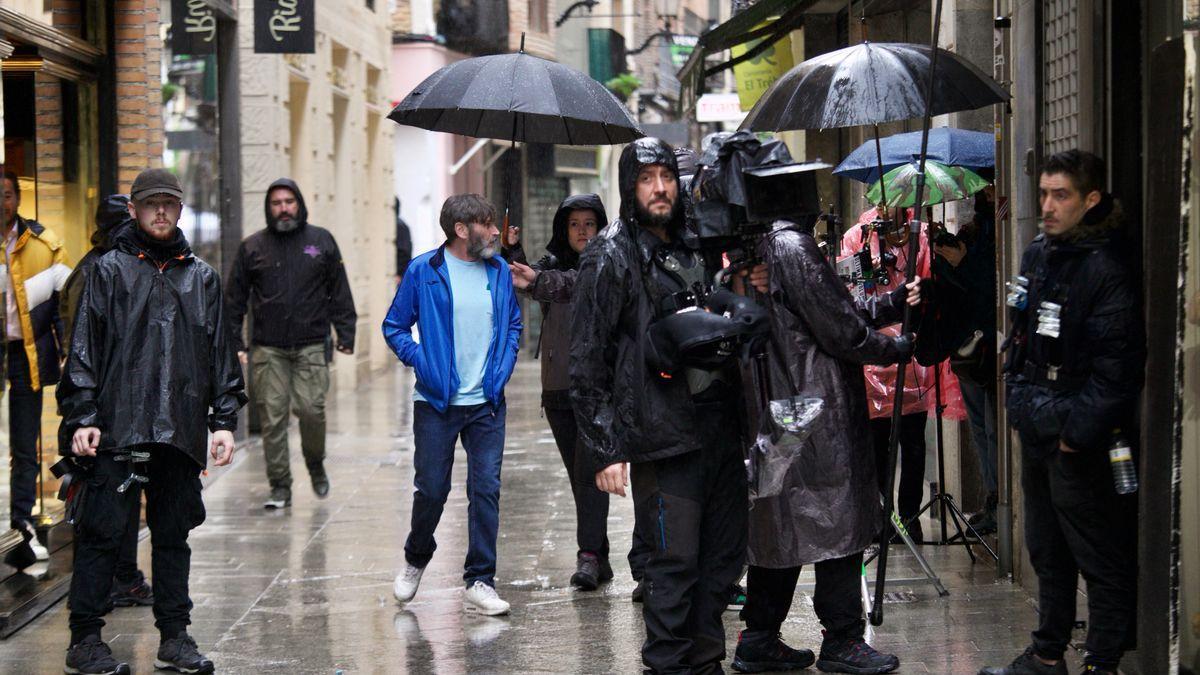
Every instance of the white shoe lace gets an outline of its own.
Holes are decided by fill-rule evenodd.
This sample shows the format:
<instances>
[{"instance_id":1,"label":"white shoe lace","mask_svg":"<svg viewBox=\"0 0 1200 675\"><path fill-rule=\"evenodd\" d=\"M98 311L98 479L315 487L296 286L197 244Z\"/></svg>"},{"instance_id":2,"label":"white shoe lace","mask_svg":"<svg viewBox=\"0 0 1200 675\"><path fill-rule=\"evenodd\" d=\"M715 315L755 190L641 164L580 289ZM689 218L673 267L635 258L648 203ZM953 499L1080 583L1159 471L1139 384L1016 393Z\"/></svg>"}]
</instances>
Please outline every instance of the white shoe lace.
<instances>
[{"instance_id":1,"label":"white shoe lace","mask_svg":"<svg viewBox=\"0 0 1200 675\"><path fill-rule=\"evenodd\" d=\"M423 569L410 565L406 567L403 577L403 581L406 583L416 583L421 576Z\"/></svg>"},{"instance_id":2,"label":"white shoe lace","mask_svg":"<svg viewBox=\"0 0 1200 675\"><path fill-rule=\"evenodd\" d=\"M480 581L476 581L471 590L478 596L476 600L485 601L499 600L498 595L494 588Z\"/></svg>"}]
</instances>

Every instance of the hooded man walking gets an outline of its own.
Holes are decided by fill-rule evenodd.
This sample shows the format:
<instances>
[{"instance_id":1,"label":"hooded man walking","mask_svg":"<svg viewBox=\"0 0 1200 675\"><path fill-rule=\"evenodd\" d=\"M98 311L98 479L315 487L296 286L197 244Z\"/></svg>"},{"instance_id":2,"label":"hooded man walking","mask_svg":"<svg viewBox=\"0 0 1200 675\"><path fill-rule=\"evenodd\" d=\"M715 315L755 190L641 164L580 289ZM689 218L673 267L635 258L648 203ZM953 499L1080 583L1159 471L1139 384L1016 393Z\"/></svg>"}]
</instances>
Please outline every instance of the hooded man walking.
<instances>
[{"instance_id":1,"label":"hooded man walking","mask_svg":"<svg viewBox=\"0 0 1200 675\"><path fill-rule=\"evenodd\" d=\"M722 615L728 603L730 587L742 573L747 537L747 488L740 441L742 399L736 373L689 369L670 379L652 371L647 362L645 336L652 321L679 308L672 303L695 284L705 285L712 278L685 226L676 158L670 145L656 138L642 138L626 146L619 160L620 218L600 232L584 251L574 292L575 316L587 319L573 321L570 361L571 392L582 449L597 470L596 483L603 491L624 496L629 482L626 463L631 462L636 527L654 546L644 569L643 615L648 636L642 648L643 662L651 672L719 673L726 649Z\"/></svg>"},{"instance_id":2,"label":"hooded man walking","mask_svg":"<svg viewBox=\"0 0 1200 675\"><path fill-rule=\"evenodd\" d=\"M327 496L331 485L324 465L326 428L325 399L329 386L330 326L336 334L336 349L343 354L353 354L357 316L341 253L331 233L308 222L308 212L300 189L294 181L283 177L269 186L264 205L267 227L241 242L225 289L229 315L240 360L251 365L251 390L262 417L262 435L270 493L263 508L274 509L291 506L291 478L287 426L292 412L299 420L301 447L314 492L319 499ZM253 318L249 357L242 341L242 325L248 307Z\"/></svg>"},{"instance_id":3,"label":"hooded man walking","mask_svg":"<svg viewBox=\"0 0 1200 675\"><path fill-rule=\"evenodd\" d=\"M161 636L155 666L190 673L211 673L214 667L187 633L192 605L188 592L190 557L187 534L205 520L200 474L210 453L219 467L232 462L238 409L245 403L242 375L228 337L217 271L194 256L177 224L182 210L182 191L177 177L162 168L143 171L133 183L129 211L138 223L118 236L113 249L93 264L76 311L71 349L57 395L63 416L60 452L73 456L85 474L68 510L75 512L75 549L70 594L71 645L66 655L66 673L130 673L129 665L116 661L100 635L122 541L132 511L140 508L142 490L146 492L147 520L151 533L155 624Z\"/></svg>"}]
</instances>

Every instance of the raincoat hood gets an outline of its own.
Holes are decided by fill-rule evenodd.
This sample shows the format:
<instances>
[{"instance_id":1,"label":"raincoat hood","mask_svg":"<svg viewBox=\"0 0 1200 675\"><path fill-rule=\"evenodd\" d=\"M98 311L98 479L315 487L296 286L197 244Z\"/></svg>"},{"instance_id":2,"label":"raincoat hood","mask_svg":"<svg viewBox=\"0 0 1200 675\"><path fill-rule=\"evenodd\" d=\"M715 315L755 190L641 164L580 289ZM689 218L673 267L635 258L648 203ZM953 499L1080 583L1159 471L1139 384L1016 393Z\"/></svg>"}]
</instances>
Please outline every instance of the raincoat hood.
<instances>
[{"instance_id":1,"label":"raincoat hood","mask_svg":"<svg viewBox=\"0 0 1200 675\"><path fill-rule=\"evenodd\" d=\"M665 166L672 172L678 181L680 176L677 161L673 148L663 140L651 137L644 137L627 145L622 152L618 165L619 171L618 181L621 199L620 216L630 223L636 223L636 186L638 175L643 167L656 164ZM679 230L683 224L684 210L681 204L677 204L675 217L669 229ZM683 189L681 184L677 201L682 199Z\"/></svg>"},{"instance_id":2,"label":"raincoat hood","mask_svg":"<svg viewBox=\"0 0 1200 675\"><path fill-rule=\"evenodd\" d=\"M292 191L299 203L298 220L298 225L292 232L301 230L308 222L308 213L303 195L297 184L289 178L279 178L271 184L264 195L264 215L268 228L273 232L279 232L276 220L271 216L269 202L271 192L277 188L286 188Z\"/></svg>"},{"instance_id":3,"label":"raincoat hood","mask_svg":"<svg viewBox=\"0 0 1200 675\"><path fill-rule=\"evenodd\" d=\"M106 197L98 206L95 219L96 230L91 239L92 246L98 246L106 250L112 246L113 239L133 223L127 208L129 201L128 195L122 194L113 194Z\"/></svg>"},{"instance_id":4,"label":"raincoat hood","mask_svg":"<svg viewBox=\"0 0 1200 675\"><path fill-rule=\"evenodd\" d=\"M595 212L597 219L597 229L603 229L608 223L607 215L602 200L598 195L591 193L568 196L560 205L553 219L552 237L546 247L547 252L555 257L560 269L574 269L578 267L579 254L570 247L568 220L571 213L578 210L591 210Z\"/></svg>"}]
</instances>

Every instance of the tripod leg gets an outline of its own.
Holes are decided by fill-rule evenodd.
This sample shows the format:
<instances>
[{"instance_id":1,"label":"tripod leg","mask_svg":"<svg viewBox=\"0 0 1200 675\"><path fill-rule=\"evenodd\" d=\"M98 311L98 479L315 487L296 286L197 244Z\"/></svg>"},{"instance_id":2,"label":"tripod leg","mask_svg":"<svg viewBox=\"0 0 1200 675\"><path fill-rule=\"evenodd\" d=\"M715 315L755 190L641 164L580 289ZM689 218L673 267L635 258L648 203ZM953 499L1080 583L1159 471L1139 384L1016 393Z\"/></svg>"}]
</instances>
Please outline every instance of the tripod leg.
<instances>
[{"instance_id":1,"label":"tripod leg","mask_svg":"<svg viewBox=\"0 0 1200 675\"><path fill-rule=\"evenodd\" d=\"M952 522L957 532L957 537L963 540L965 550L966 550L973 564L978 561L971 547L971 542L967 540L963 529L959 522L958 518L954 515L954 511L952 510L949 515ZM949 496L947 496L945 501L949 501ZM969 523L967 526L970 527Z\"/></svg>"},{"instance_id":2,"label":"tripod leg","mask_svg":"<svg viewBox=\"0 0 1200 675\"><path fill-rule=\"evenodd\" d=\"M954 520L956 526L959 530L959 536L962 536L969 552L971 543L967 538L959 524L961 522L978 543L982 545L992 558L999 562L999 555L993 550L987 542L969 522L969 521L954 501L952 497L947 497L947 505L951 512L951 516Z\"/></svg>"}]
</instances>

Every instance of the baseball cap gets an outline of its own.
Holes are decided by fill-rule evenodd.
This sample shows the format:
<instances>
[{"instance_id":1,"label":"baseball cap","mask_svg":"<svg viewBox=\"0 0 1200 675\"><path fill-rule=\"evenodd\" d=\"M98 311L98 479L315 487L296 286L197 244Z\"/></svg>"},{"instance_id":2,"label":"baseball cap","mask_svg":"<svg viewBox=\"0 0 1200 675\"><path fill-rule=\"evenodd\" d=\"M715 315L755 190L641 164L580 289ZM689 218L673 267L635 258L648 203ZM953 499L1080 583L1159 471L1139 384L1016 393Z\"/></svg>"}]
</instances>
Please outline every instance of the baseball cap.
<instances>
[{"instance_id":1,"label":"baseball cap","mask_svg":"<svg viewBox=\"0 0 1200 675\"><path fill-rule=\"evenodd\" d=\"M181 185L177 177L167 169L156 168L144 170L136 178L133 184L130 195L133 200L139 201L157 194L165 194L173 196L182 200L183 194Z\"/></svg>"}]
</instances>

